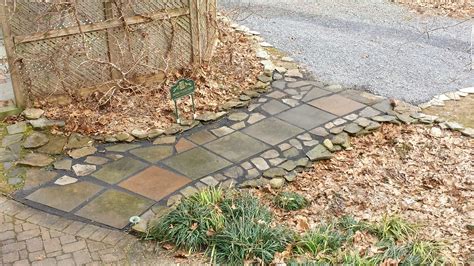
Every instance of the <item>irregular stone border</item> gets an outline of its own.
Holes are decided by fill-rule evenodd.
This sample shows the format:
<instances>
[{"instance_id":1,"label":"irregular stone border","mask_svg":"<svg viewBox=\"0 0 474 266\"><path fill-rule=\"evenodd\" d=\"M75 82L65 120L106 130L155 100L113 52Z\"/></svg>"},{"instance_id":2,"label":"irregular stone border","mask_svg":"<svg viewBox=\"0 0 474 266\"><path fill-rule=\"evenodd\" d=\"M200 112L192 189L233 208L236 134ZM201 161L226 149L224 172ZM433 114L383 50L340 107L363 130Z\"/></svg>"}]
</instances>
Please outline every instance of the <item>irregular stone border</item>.
<instances>
[{"instance_id":1,"label":"irregular stone border","mask_svg":"<svg viewBox=\"0 0 474 266\"><path fill-rule=\"evenodd\" d=\"M418 105L421 109L426 109L432 106L439 107L445 106L444 102L449 101L457 101L462 100L463 97L474 94L474 87L465 87L467 88L462 88L457 91L452 92L448 92L438 95L434 96L432 100ZM466 128L461 124L457 122L446 121L442 121L439 125L442 129L448 128L452 130L459 131L464 135L474 138L474 128Z\"/></svg>"}]
</instances>

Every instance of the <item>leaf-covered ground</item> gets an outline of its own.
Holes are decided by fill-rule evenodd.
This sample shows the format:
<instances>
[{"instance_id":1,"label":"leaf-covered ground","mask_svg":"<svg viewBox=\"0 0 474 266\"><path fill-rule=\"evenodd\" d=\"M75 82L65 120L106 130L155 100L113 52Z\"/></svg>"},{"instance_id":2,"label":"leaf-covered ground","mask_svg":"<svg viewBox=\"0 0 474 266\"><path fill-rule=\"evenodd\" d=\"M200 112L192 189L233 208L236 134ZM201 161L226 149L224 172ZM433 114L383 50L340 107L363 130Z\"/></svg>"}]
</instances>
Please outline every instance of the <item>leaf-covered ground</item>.
<instances>
[{"instance_id":1,"label":"leaf-covered ground","mask_svg":"<svg viewBox=\"0 0 474 266\"><path fill-rule=\"evenodd\" d=\"M135 129L165 128L175 122L174 105L169 96L169 89L179 78L191 78L196 81L197 87L195 98L197 111L214 111L228 100L238 98L242 91L250 89L257 81L257 76L264 71L256 56L255 41L242 33L236 31L223 21L218 22L219 38L215 52L211 61L201 66L177 71L168 73L164 81L149 79L138 82L140 88L116 90L108 102L102 106L98 103L104 98L104 94L100 92L93 93L88 98L74 97L73 102L62 104L45 102L35 102L35 106L45 109L47 118L66 120L66 131L88 134L110 134L124 131L129 132ZM192 118L192 108L191 101L187 99L179 104L181 115L188 118Z\"/></svg>"},{"instance_id":2,"label":"leaf-covered ground","mask_svg":"<svg viewBox=\"0 0 474 266\"><path fill-rule=\"evenodd\" d=\"M274 207L278 224L285 224L295 229L304 230L307 224L311 227L325 219L329 220L346 215L352 216L359 220L372 221L380 221L385 214L394 214L420 226L419 238L438 241L444 244L445 257L460 261L468 261L474 252L473 238L474 196L474 141L455 132L443 131L443 137L435 138L430 135L430 128L421 125L407 126L384 125L380 131L370 135L353 139L353 149L339 153L330 161L315 164L314 168L299 175L295 182L290 184L285 190L298 192L311 199L311 204L303 210L288 212ZM360 243L354 243L362 252L377 254L378 250L373 242L362 239ZM272 196L263 190L258 193L269 205Z\"/></svg>"}]
</instances>

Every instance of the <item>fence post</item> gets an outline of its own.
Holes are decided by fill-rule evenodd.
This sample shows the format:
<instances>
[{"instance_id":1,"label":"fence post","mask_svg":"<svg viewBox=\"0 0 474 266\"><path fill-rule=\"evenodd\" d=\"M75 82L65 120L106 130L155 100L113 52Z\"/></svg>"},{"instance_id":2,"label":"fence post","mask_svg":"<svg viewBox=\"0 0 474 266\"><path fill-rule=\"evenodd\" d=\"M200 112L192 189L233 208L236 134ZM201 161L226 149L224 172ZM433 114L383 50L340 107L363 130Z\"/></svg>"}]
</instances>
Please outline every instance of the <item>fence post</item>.
<instances>
[{"instance_id":1,"label":"fence post","mask_svg":"<svg viewBox=\"0 0 474 266\"><path fill-rule=\"evenodd\" d=\"M217 4L216 0L206 0L206 11L205 16L207 20L207 30L206 49L205 53L204 58L205 61L209 61L212 57L216 44L218 31L217 28L218 27L217 22L217 10L216 6Z\"/></svg>"},{"instance_id":2,"label":"fence post","mask_svg":"<svg viewBox=\"0 0 474 266\"><path fill-rule=\"evenodd\" d=\"M20 76L15 54L15 47L13 37L11 33L10 22L9 24L8 18L9 14L7 4L0 4L0 10L1 24L3 33L4 43L8 61L8 68L9 70L15 97L15 103L17 107L22 108L26 106L25 96Z\"/></svg>"},{"instance_id":3,"label":"fence post","mask_svg":"<svg viewBox=\"0 0 474 266\"><path fill-rule=\"evenodd\" d=\"M114 64L119 65L119 62L120 58L118 45L113 38L114 33L114 29L112 28L108 28L107 31L107 44L108 54L110 62ZM103 3L104 11L104 16L106 21L114 18L113 10L113 7L112 2L109 1L111 0L108 0ZM116 80L122 78L121 73L116 69L112 68L111 71L111 75L112 79Z\"/></svg>"},{"instance_id":4,"label":"fence post","mask_svg":"<svg viewBox=\"0 0 474 266\"><path fill-rule=\"evenodd\" d=\"M191 33L191 39L193 59L193 63L200 64L201 62L202 55L201 54L201 40L199 14L200 7L199 2L201 1L197 0L189 0L189 11L190 15Z\"/></svg>"}]
</instances>

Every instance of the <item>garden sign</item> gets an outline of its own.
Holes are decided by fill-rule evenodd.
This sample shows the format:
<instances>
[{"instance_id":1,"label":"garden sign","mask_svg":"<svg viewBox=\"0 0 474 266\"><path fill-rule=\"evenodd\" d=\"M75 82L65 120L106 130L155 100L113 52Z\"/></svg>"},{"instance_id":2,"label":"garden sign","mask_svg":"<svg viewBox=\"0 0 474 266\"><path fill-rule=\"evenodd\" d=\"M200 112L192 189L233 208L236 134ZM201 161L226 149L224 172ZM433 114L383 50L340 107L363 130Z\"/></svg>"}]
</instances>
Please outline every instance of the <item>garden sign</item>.
<instances>
[{"instance_id":1,"label":"garden sign","mask_svg":"<svg viewBox=\"0 0 474 266\"><path fill-rule=\"evenodd\" d=\"M180 98L181 99L186 96L190 96L192 101L192 106L194 115L195 117L195 105L194 101L195 83L193 80L187 79L181 79L177 81L175 85L171 87L170 94L171 94L171 98L174 102L175 106L175 112L177 120L177 123L181 123L181 121L179 115L178 107L177 102Z\"/></svg>"}]
</instances>

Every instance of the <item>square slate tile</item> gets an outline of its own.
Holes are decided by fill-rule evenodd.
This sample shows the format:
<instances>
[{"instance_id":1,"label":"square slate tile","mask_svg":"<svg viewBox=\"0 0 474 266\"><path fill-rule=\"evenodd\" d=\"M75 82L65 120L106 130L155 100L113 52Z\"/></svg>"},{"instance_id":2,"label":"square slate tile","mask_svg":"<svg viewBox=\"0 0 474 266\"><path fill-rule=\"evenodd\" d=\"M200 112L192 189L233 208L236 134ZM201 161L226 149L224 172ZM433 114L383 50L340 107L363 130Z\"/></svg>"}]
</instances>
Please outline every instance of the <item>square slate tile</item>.
<instances>
[{"instance_id":1,"label":"square slate tile","mask_svg":"<svg viewBox=\"0 0 474 266\"><path fill-rule=\"evenodd\" d=\"M113 184L117 183L131 175L143 169L148 166L146 164L140 161L134 159L128 158L123 158L108 164L104 165L99 171L95 172L92 176L98 179L108 183Z\"/></svg>"},{"instance_id":2,"label":"square slate tile","mask_svg":"<svg viewBox=\"0 0 474 266\"><path fill-rule=\"evenodd\" d=\"M334 95L325 97L314 100L308 103L311 105L318 108L336 115L341 116L348 114L366 106L365 105L347 98L343 97L339 95Z\"/></svg>"},{"instance_id":3,"label":"square slate tile","mask_svg":"<svg viewBox=\"0 0 474 266\"><path fill-rule=\"evenodd\" d=\"M102 188L101 186L97 185L87 182L80 182L64 186L55 186L44 187L39 189L33 193L26 197L26 199L57 209L62 211L69 212L80 205L80 204L89 199L99 192Z\"/></svg>"},{"instance_id":4,"label":"square slate tile","mask_svg":"<svg viewBox=\"0 0 474 266\"><path fill-rule=\"evenodd\" d=\"M243 132L257 139L265 142L271 145L275 145L280 143L297 135L305 131L297 127L289 124L276 118L269 118L262 121L243 130Z\"/></svg>"},{"instance_id":5,"label":"square slate tile","mask_svg":"<svg viewBox=\"0 0 474 266\"><path fill-rule=\"evenodd\" d=\"M129 152L136 156L149 162L154 163L158 162L159 161L172 155L173 153L173 146L152 146L148 147L142 148L132 150Z\"/></svg>"},{"instance_id":6,"label":"square slate tile","mask_svg":"<svg viewBox=\"0 0 474 266\"><path fill-rule=\"evenodd\" d=\"M205 176L222 169L230 165L230 162L216 155L211 152L200 147L198 147L193 149L179 154L169 158L164 161L164 165L165 164L173 169L194 180Z\"/></svg>"},{"instance_id":7,"label":"square slate tile","mask_svg":"<svg viewBox=\"0 0 474 266\"><path fill-rule=\"evenodd\" d=\"M206 130L201 130L203 131L199 131L186 138L199 145L200 145L204 144L216 139L216 138L213 134Z\"/></svg>"},{"instance_id":8,"label":"square slate tile","mask_svg":"<svg viewBox=\"0 0 474 266\"><path fill-rule=\"evenodd\" d=\"M172 172L158 167L152 166L132 177L120 183L120 186L124 188L146 197L154 200L158 201L162 199L172 193L178 190L182 187L193 181L186 177L178 175Z\"/></svg>"},{"instance_id":9,"label":"square slate tile","mask_svg":"<svg viewBox=\"0 0 474 266\"><path fill-rule=\"evenodd\" d=\"M76 212L76 215L116 228L121 229L127 225L131 216L140 215L153 205L153 201L124 192L111 189L103 193Z\"/></svg>"},{"instance_id":10,"label":"square slate tile","mask_svg":"<svg viewBox=\"0 0 474 266\"><path fill-rule=\"evenodd\" d=\"M312 129L333 119L337 117L333 115L305 104L298 107L293 108L278 115L278 118L304 129L308 130Z\"/></svg>"},{"instance_id":11,"label":"square slate tile","mask_svg":"<svg viewBox=\"0 0 474 266\"><path fill-rule=\"evenodd\" d=\"M331 94L332 92L327 91L316 87L315 87L312 89L304 96L303 101L307 102L315 99L318 98Z\"/></svg>"},{"instance_id":12,"label":"square slate tile","mask_svg":"<svg viewBox=\"0 0 474 266\"><path fill-rule=\"evenodd\" d=\"M367 105L371 105L375 104L384 100L384 98L367 92L363 91L349 89L341 92L340 91L340 95L349 98L353 100Z\"/></svg>"},{"instance_id":13,"label":"square slate tile","mask_svg":"<svg viewBox=\"0 0 474 266\"><path fill-rule=\"evenodd\" d=\"M286 105L276 100L272 100L262 106L262 109L271 115L273 115L289 109L290 108Z\"/></svg>"},{"instance_id":14,"label":"square slate tile","mask_svg":"<svg viewBox=\"0 0 474 266\"><path fill-rule=\"evenodd\" d=\"M262 142L255 139L244 134L239 132L236 132L224 137L223 137L205 145L206 148L229 160L233 162L238 162L248 158L269 148L269 146Z\"/></svg>"}]
</instances>

